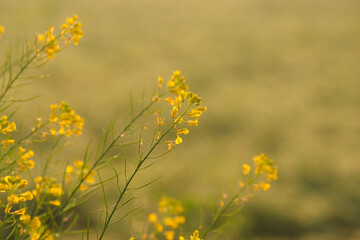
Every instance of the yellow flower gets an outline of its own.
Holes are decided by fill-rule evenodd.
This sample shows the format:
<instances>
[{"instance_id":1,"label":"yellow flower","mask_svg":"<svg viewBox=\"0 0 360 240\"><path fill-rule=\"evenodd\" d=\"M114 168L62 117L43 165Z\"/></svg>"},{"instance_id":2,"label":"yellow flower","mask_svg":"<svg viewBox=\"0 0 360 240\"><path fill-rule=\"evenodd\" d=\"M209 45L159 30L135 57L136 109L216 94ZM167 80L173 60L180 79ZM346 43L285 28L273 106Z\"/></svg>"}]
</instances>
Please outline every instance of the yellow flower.
<instances>
[{"instance_id":1,"label":"yellow flower","mask_svg":"<svg viewBox=\"0 0 360 240\"><path fill-rule=\"evenodd\" d=\"M203 113L207 111L207 108L205 107L198 107L193 109L187 114L191 117L195 118L199 118L202 114Z\"/></svg>"},{"instance_id":2,"label":"yellow flower","mask_svg":"<svg viewBox=\"0 0 360 240\"><path fill-rule=\"evenodd\" d=\"M78 45L79 39L82 38L84 33L83 33L81 29L82 25L81 22L77 22L79 23L76 23L73 27L71 31L72 35L73 35L71 39L73 40L74 44L74 45Z\"/></svg>"},{"instance_id":3,"label":"yellow flower","mask_svg":"<svg viewBox=\"0 0 360 240\"><path fill-rule=\"evenodd\" d=\"M168 150L171 150L174 146L173 141L168 141L167 143L168 147Z\"/></svg>"},{"instance_id":4,"label":"yellow flower","mask_svg":"<svg viewBox=\"0 0 360 240\"><path fill-rule=\"evenodd\" d=\"M21 193L20 195L20 199L21 201L32 200L33 198L33 194L29 191L24 192L26 193Z\"/></svg>"},{"instance_id":5,"label":"yellow flower","mask_svg":"<svg viewBox=\"0 0 360 240\"><path fill-rule=\"evenodd\" d=\"M31 216L27 214L23 214L25 215L20 216L19 220L25 224L26 224L30 223L31 217Z\"/></svg>"},{"instance_id":6,"label":"yellow flower","mask_svg":"<svg viewBox=\"0 0 360 240\"><path fill-rule=\"evenodd\" d=\"M16 186L20 189L21 189L25 187L28 183L28 181L24 179L25 180L21 180L19 184Z\"/></svg>"},{"instance_id":7,"label":"yellow flower","mask_svg":"<svg viewBox=\"0 0 360 240\"><path fill-rule=\"evenodd\" d=\"M54 196L55 197L62 197L60 196L64 193L62 189L61 185L56 185L52 187L50 187L50 190L49 188L48 193Z\"/></svg>"},{"instance_id":8,"label":"yellow flower","mask_svg":"<svg viewBox=\"0 0 360 240\"><path fill-rule=\"evenodd\" d=\"M175 141L175 144L181 144L183 140L182 139L179 135L178 133L177 136L177 137Z\"/></svg>"},{"instance_id":9,"label":"yellow flower","mask_svg":"<svg viewBox=\"0 0 360 240\"><path fill-rule=\"evenodd\" d=\"M245 186L245 185L243 181L239 181L238 184L239 187L242 188Z\"/></svg>"},{"instance_id":10,"label":"yellow flower","mask_svg":"<svg viewBox=\"0 0 360 240\"><path fill-rule=\"evenodd\" d=\"M174 238L174 233L175 235L174 231L166 231L165 230L164 235L166 239L167 240L173 240Z\"/></svg>"},{"instance_id":11,"label":"yellow flower","mask_svg":"<svg viewBox=\"0 0 360 240\"><path fill-rule=\"evenodd\" d=\"M30 158L34 156L34 152L31 150L29 150L26 154L22 155L20 159L21 161L25 161ZM22 152L26 150L22 148L22 149L19 148L19 154L21 150L22 151Z\"/></svg>"},{"instance_id":12,"label":"yellow flower","mask_svg":"<svg viewBox=\"0 0 360 240\"><path fill-rule=\"evenodd\" d=\"M190 240L201 240L199 237L199 232L200 231L196 230L194 231L192 236L190 236Z\"/></svg>"},{"instance_id":13,"label":"yellow flower","mask_svg":"<svg viewBox=\"0 0 360 240\"><path fill-rule=\"evenodd\" d=\"M155 213L151 213L150 215L149 213L148 220L150 223L156 223L157 221L157 215Z\"/></svg>"},{"instance_id":14,"label":"yellow flower","mask_svg":"<svg viewBox=\"0 0 360 240\"><path fill-rule=\"evenodd\" d=\"M183 216L177 216L173 219L179 224L184 224L186 220L187 219Z\"/></svg>"},{"instance_id":15,"label":"yellow flower","mask_svg":"<svg viewBox=\"0 0 360 240\"><path fill-rule=\"evenodd\" d=\"M38 36L38 40L40 43L44 43L45 39L45 36L43 34L39 34Z\"/></svg>"},{"instance_id":16,"label":"yellow flower","mask_svg":"<svg viewBox=\"0 0 360 240\"><path fill-rule=\"evenodd\" d=\"M176 118L175 117L178 113L178 108L179 110L178 106L174 106L172 110L171 109L171 114L172 118Z\"/></svg>"},{"instance_id":17,"label":"yellow flower","mask_svg":"<svg viewBox=\"0 0 360 240\"><path fill-rule=\"evenodd\" d=\"M6 124L7 126L1 130L3 134L7 134L9 133L17 130L16 127L16 126L15 122L10 122L12 123L6 122ZM1 125L5 125L4 123Z\"/></svg>"},{"instance_id":18,"label":"yellow flower","mask_svg":"<svg viewBox=\"0 0 360 240\"><path fill-rule=\"evenodd\" d=\"M179 77L181 75L181 71L177 70L175 71L174 71L173 75L174 79L175 77Z\"/></svg>"},{"instance_id":19,"label":"yellow flower","mask_svg":"<svg viewBox=\"0 0 360 240\"><path fill-rule=\"evenodd\" d=\"M184 129L180 129L176 131L178 135L179 134L184 134L185 135L189 133L189 130L186 128L182 128Z\"/></svg>"},{"instance_id":20,"label":"yellow flower","mask_svg":"<svg viewBox=\"0 0 360 240\"><path fill-rule=\"evenodd\" d=\"M178 125L182 123L183 122L183 118L179 116L173 121L177 123L175 124Z\"/></svg>"},{"instance_id":21,"label":"yellow flower","mask_svg":"<svg viewBox=\"0 0 360 240\"><path fill-rule=\"evenodd\" d=\"M167 84L167 87L170 88L174 87L175 86L175 82L173 80L169 80Z\"/></svg>"},{"instance_id":22,"label":"yellow flower","mask_svg":"<svg viewBox=\"0 0 360 240\"><path fill-rule=\"evenodd\" d=\"M170 105L175 105L175 101L174 101L173 97L167 97L169 98L165 98L164 100L169 102Z\"/></svg>"},{"instance_id":23,"label":"yellow flower","mask_svg":"<svg viewBox=\"0 0 360 240\"><path fill-rule=\"evenodd\" d=\"M156 223L155 226L155 230L158 232L163 232L163 228L162 224L158 223Z\"/></svg>"},{"instance_id":24,"label":"yellow flower","mask_svg":"<svg viewBox=\"0 0 360 240\"><path fill-rule=\"evenodd\" d=\"M50 129L50 134L55 137L57 132L55 129Z\"/></svg>"},{"instance_id":25,"label":"yellow flower","mask_svg":"<svg viewBox=\"0 0 360 240\"><path fill-rule=\"evenodd\" d=\"M38 128L41 127L42 123L42 118L37 118L36 121L37 119L37 124L36 125Z\"/></svg>"},{"instance_id":26,"label":"yellow flower","mask_svg":"<svg viewBox=\"0 0 360 240\"><path fill-rule=\"evenodd\" d=\"M18 156L21 156L26 150L27 149L23 148L20 146L18 150Z\"/></svg>"},{"instance_id":27,"label":"yellow flower","mask_svg":"<svg viewBox=\"0 0 360 240\"><path fill-rule=\"evenodd\" d=\"M187 123L188 125L193 126L198 126L198 119L194 119L196 120L188 120Z\"/></svg>"},{"instance_id":28,"label":"yellow flower","mask_svg":"<svg viewBox=\"0 0 360 240\"><path fill-rule=\"evenodd\" d=\"M15 143L15 140L11 139L6 139L1 142L1 143L3 146L3 148L7 148L7 146Z\"/></svg>"},{"instance_id":29,"label":"yellow flower","mask_svg":"<svg viewBox=\"0 0 360 240\"><path fill-rule=\"evenodd\" d=\"M18 215L24 215L26 211L26 208L22 208L22 209L17 210L13 212L11 212L11 214Z\"/></svg>"},{"instance_id":30,"label":"yellow flower","mask_svg":"<svg viewBox=\"0 0 360 240\"><path fill-rule=\"evenodd\" d=\"M16 195L14 194L10 194L12 195L8 196L7 200L9 204L16 204L20 202L20 198Z\"/></svg>"},{"instance_id":31,"label":"yellow flower","mask_svg":"<svg viewBox=\"0 0 360 240\"><path fill-rule=\"evenodd\" d=\"M50 205L59 206L61 205L61 202L58 200L52 200L54 201L49 201L49 203Z\"/></svg>"},{"instance_id":32,"label":"yellow flower","mask_svg":"<svg viewBox=\"0 0 360 240\"><path fill-rule=\"evenodd\" d=\"M179 92L179 100L182 102L184 102L186 99L188 93L185 91L181 89Z\"/></svg>"},{"instance_id":33,"label":"yellow flower","mask_svg":"<svg viewBox=\"0 0 360 240\"><path fill-rule=\"evenodd\" d=\"M5 28L1 25L0 26L0 35L1 35L5 32Z\"/></svg>"},{"instance_id":34,"label":"yellow flower","mask_svg":"<svg viewBox=\"0 0 360 240\"><path fill-rule=\"evenodd\" d=\"M243 173L245 176L248 175L251 169L251 167L249 165L245 164L243 164Z\"/></svg>"},{"instance_id":35,"label":"yellow flower","mask_svg":"<svg viewBox=\"0 0 360 240\"><path fill-rule=\"evenodd\" d=\"M158 117L157 116L157 120L158 126L165 125L164 118Z\"/></svg>"},{"instance_id":36,"label":"yellow flower","mask_svg":"<svg viewBox=\"0 0 360 240\"><path fill-rule=\"evenodd\" d=\"M84 119L75 113L75 112L66 102L62 101L59 108L57 104L51 105L50 106L51 110L52 110L50 115L49 117L49 121L52 126L50 128L50 134L55 137L57 134L61 135L65 135L69 137L73 134L78 135L82 133L82 129L84 124Z\"/></svg>"},{"instance_id":37,"label":"yellow flower","mask_svg":"<svg viewBox=\"0 0 360 240\"><path fill-rule=\"evenodd\" d=\"M81 184L79 189L81 192L85 192L84 191L89 189L89 187L87 185Z\"/></svg>"},{"instance_id":38,"label":"yellow flower","mask_svg":"<svg viewBox=\"0 0 360 240\"><path fill-rule=\"evenodd\" d=\"M179 225L175 220L175 219L168 217L167 216L164 220L164 225L175 229L178 228L178 224Z\"/></svg>"},{"instance_id":39,"label":"yellow flower","mask_svg":"<svg viewBox=\"0 0 360 240\"><path fill-rule=\"evenodd\" d=\"M278 179L277 172L277 167L273 167L268 171L267 175L267 179L270 181L273 181Z\"/></svg>"},{"instance_id":40,"label":"yellow flower","mask_svg":"<svg viewBox=\"0 0 360 240\"><path fill-rule=\"evenodd\" d=\"M260 182L259 185L264 191L266 191L270 188L270 184L265 182Z\"/></svg>"},{"instance_id":41,"label":"yellow flower","mask_svg":"<svg viewBox=\"0 0 360 240\"><path fill-rule=\"evenodd\" d=\"M162 87L162 84L164 80L163 78L159 76L158 79L158 83L157 87L160 88Z\"/></svg>"}]
</instances>

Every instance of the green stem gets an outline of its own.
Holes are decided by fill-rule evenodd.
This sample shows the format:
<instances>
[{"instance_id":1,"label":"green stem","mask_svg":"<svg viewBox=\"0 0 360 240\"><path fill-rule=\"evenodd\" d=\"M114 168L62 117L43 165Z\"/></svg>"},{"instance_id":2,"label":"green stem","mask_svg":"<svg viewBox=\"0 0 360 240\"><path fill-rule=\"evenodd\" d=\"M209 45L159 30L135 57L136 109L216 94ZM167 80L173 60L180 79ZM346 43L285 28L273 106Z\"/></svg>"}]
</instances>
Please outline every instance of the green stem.
<instances>
[{"instance_id":1,"label":"green stem","mask_svg":"<svg viewBox=\"0 0 360 240\"><path fill-rule=\"evenodd\" d=\"M57 210L49 221L46 227L41 234L39 238L39 240L43 238L46 231L52 224L55 220L62 212L75 195L76 193L79 189L81 185L85 180L98 165L103 159L106 155L113 147L115 144L128 129L132 126L134 122L140 118L153 104L157 102L156 99L151 101L148 105L148 106L141 110L141 112L133 118L132 119L117 136L113 139L109 145L103 152L96 160L94 164L91 168L80 180L76 186L65 200L61 206ZM167 91L162 94L158 96L159 98L165 95L168 91Z\"/></svg>"},{"instance_id":2,"label":"green stem","mask_svg":"<svg viewBox=\"0 0 360 240\"><path fill-rule=\"evenodd\" d=\"M100 236L99 240L101 240L102 239L105 232L110 224L110 221L116 211L118 206L124 195L128 189L128 187L134 177L139 170L142 165L148 158L155 148L160 142L174 127L178 122L188 111L191 106L191 103L180 117L178 117L178 120L173 123L166 131L165 133L160 136L160 137L150 149L146 155L138 162L137 166L129 179L127 180L125 185L121 193L108 218L106 219L103 230Z\"/></svg>"}]
</instances>

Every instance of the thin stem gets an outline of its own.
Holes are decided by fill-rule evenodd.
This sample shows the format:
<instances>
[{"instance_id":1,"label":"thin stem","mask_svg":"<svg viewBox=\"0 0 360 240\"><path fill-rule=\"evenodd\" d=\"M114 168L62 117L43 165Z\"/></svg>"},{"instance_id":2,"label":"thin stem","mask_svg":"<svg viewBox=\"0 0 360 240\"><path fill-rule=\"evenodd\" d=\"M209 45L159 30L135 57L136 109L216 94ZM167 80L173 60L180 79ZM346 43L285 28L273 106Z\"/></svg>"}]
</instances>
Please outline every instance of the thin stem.
<instances>
[{"instance_id":1,"label":"thin stem","mask_svg":"<svg viewBox=\"0 0 360 240\"><path fill-rule=\"evenodd\" d=\"M183 114L178 117L177 121L176 121L167 129L165 133L160 136L160 137L150 149L146 155L138 162L137 166L131 176L127 181L116 203L113 208L112 212L111 213L105 222L104 227L99 239L100 240L102 239L105 232L110 224L111 219L116 211L119 204L128 188L129 185L134 177L140 169L142 165L148 158L155 148L160 142L174 127L178 122L187 112L191 106L191 103L184 112Z\"/></svg>"},{"instance_id":2,"label":"thin stem","mask_svg":"<svg viewBox=\"0 0 360 240\"><path fill-rule=\"evenodd\" d=\"M207 235L213 228L224 214L229 207L231 207L234 202L241 194L247 187L248 186L243 186L239 191L238 193L234 195L228 203L223 207L218 210L216 214L211 223L201 235L200 238L204 239ZM248 180L247 185L250 185L253 181L254 183L255 179L258 177L257 175Z\"/></svg>"},{"instance_id":3,"label":"thin stem","mask_svg":"<svg viewBox=\"0 0 360 240\"><path fill-rule=\"evenodd\" d=\"M59 215L60 215L67 205L74 197L76 193L79 189L81 185L85 180L98 165L103 159L110 150L114 147L116 143L128 129L132 126L134 122L140 118L153 104L157 102L157 99L154 99L133 118L132 119L117 136L113 139L109 145L103 152L96 160L94 164L88 172L81 178L76 186L65 200L61 206L56 210L53 216L49 221L46 227L42 232L39 238L39 240L43 238L46 231L52 224ZM165 95L165 94L169 92L167 91L162 94L157 97L159 98Z\"/></svg>"}]
</instances>

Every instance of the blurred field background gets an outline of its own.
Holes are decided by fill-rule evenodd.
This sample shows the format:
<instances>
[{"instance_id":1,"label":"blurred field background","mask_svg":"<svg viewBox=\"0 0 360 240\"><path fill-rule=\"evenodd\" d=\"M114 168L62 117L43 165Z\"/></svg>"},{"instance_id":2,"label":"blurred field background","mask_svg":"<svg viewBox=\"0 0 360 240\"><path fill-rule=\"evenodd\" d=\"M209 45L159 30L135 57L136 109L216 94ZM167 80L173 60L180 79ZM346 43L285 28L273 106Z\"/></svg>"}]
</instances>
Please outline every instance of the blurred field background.
<instances>
[{"instance_id":1,"label":"blurred field background","mask_svg":"<svg viewBox=\"0 0 360 240\"><path fill-rule=\"evenodd\" d=\"M144 87L150 93L159 75L168 78L174 70L182 70L192 90L204 98L204 105L209 108L197 128L193 128L180 147L156 163L152 169L141 175L144 181L160 176L160 180L145 190L134 193L141 197L136 204L145 206L132 215L137 219L144 219L146 214L154 210L162 194L185 201L189 223L197 224L195 217L201 205L209 206L212 200L218 202L222 192L227 190L240 176L242 163L252 162L252 157L263 152L275 160L279 168L279 179L268 192L256 195L228 227L221 239L327 239L360 239L360 31L360 0L331 1L315 0L258 0L192 1L139 0L71 1L22 0L12 1L0 0L0 24L7 28L0 43L1 59L7 50L10 42L21 42L24 36L41 33L50 25L59 26L67 16L78 15L86 34L77 47L72 46L57 55L39 74L50 74L49 78L35 83L22 92L23 96L42 94L40 98L24 105L18 110L18 119L30 119L38 115L47 116L49 104L65 100L86 119L84 135L73 141L78 143L69 148L67 158L80 158L89 139L97 137L118 107L121 120L129 110L129 91L139 100ZM136 223L114 225L106 239L128 239L135 231ZM83 208L83 213L102 205L101 197L95 197L93 202ZM79 239L70 235L68 239Z\"/></svg>"}]
</instances>

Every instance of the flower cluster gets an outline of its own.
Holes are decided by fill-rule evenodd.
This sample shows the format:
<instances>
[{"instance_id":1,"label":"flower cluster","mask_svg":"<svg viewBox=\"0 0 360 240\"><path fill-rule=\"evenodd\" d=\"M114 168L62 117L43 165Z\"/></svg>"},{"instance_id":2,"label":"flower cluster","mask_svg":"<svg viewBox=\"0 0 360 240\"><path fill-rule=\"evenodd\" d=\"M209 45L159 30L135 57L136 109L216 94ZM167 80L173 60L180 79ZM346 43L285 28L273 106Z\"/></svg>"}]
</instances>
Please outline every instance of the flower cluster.
<instances>
[{"instance_id":1,"label":"flower cluster","mask_svg":"<svg viewBox=\"0 0 360 240\"><path fill-rule=\"evenodd\" d=\"M14 144L16 140L12 139L11 133L17 130L15 122L12 122L8 121L8 117L5 115L1 117L0 122L0 129L2 134L5 135L5 139L1 141L2 146L3 148L7 148L10 145Z\"/></svg>"},{"instance_id":2,"label":"flower cluster","mask_svg":"<svg viewBox=\"0 0 360 240\"><path fill-rule=\"evenodd\" d=\"M75 15L71 18L66 18L66 24L63 24L61 27L61 36L67 45L71 43L70 41L71 41L75 44L73 45L78 45L79 40L83 37L84 34L81 29L82 25L81 22L76 21L78 20L78 19L77 15Z\"/></svg>"},{"instance_id":3,"label":"flower cluster","mask_svg":"<svg viewBox=\"0 0 360 240\"><path fill-rule=\"evenodd\" d=\"M61 135L65 135L69 137L73 134L78 135L82 133L82 131L84 123L84 119L80 116L75 113L75 112L66 102L62 101L60 105L56 104L50 105L50 107L52 111L49 118L50 126L50 134L53 136Z\"/></svg>"},{"instance_id":4,"label":"flower cluster","mask_svg":"<svg viewBox=\"0 0 360 240\"><path fill-rule=\"evenodd\" d=\"M203 240L201 239L200 239L199 235L199 231L197 230L196 229L190 237L190 240ZM181 237L180 235L179 240L188 240L182 236Z\"/></svg>"},{"instance_id":5,"label":"flower cluster","mask_svg":"<svg viewBox=\"0 0 360 240\"><path fill-rule=\"evenodd\" d=\"M1 169L0 184L0 191L1 195L0 208L2 209L0 225L1 230L0 239L27 239L36 240L40 239L55 240L55 232L62 231L58 224L58 220L64 221L60 216L53 217L55 209L66 201L61 201L64 194L63 185L59 184L57 179L46 175L51 155L48 159L45 166L40 166L39 171L42 172L42 177L38 177L31 181L36 185L31 189L27 190L28 182L21 174L28 170L33 169L35 165L33 158L35 154L28 145L45 142L46 139L37 139L40 129L45 129L42 136L44 138L49 135L56 137L63 135L69 137L73 134L78 135L82 133L84 119L78 115L64 102L50 106L52 111L47 121L42 125L42 119L38 117L36 126L29 133L21 124L20 133L14 134L18 131L15 122L9 120L16 111L10 107L14 98L8 95L15 86L23 85L16 83L23 78L22 74L29 68L40 67L50 59L54 58L55 54L69 44L77 45L83 34L82 25L78 20L78 16L74 16L66 19L66 23L62 25L58 31L52 26L34 39L34 45L27 41L25 46L17 55L10 54L3 63L2 75L7 77L3 80L2 92L0 98L3 106L0 112L10 111L12 115L0 115L0 165ZM76 161L74 165L77 170L73 170L74 174L84 177L87 183L94 183L94 172L89 170L89 166L80 161ZM0 39L6 28L0 25ZM28 171L30 179L32 179L32 173Z\"/></svg>"},{"instance_id":6,"label":"flower cluster","mask_svg":"<svg viewBox=\"0 0 360 240\"><path fill-rule=\"evenodd\" d=\"M167 81L167 87L169 92L176 96L164 98L172 107L170 111L171 117L173 119L174 127L178 128L179 126L184 120L186 113L189 119L185 122L191 126L198 126L198 122L200 117L202 113L206 112L207 108L200 106L202 99L198 95L193 93L189 91L189 87L186 84L186 78L182 76L180 71L175 71L172 77ZM167 142L169 151L173 148L174 144L181 144L183 141L181 134L185 135L189 133L189 128L182 128L176 130L176 139L171 141ZM163 79L162 77L158 77L158 88L162 88ZM159 126L164 124L164 120L158 117L157 120Z\"/></svg>"},{"instance_id":7,"label":"flower cluster","mask_svg":"<svg viewBox=\"0 0 360 240\"><path fill-rule=\"evenodd\" d=\"M5 212L8 213L12 214L19 215L23 214L25 212L25 208L11 212L9 211L12 209L13 205L33 199L33 194L29 191L27 191L23 193L19 193L18 189L19 190L22 189L28 184L27 180L21 179L21 177L17 176L6 176L0 179L0 192L4 192L8 193L7 202Z\"/></svg>"},{"instance_id":8,"label":"flower cluster","mask_svg":"<svg viewBox=\"0 0 360 240\"><path fill-rule=\"evenodd\" d=\"M154 232L147 236L147 235L142 238L147 239L157 239L161 236L167 240L173 240L175 237L175 232L179 227L185 223L186 218L181 214L184 210L182 203L172 198L168 198L163 196L159 202L159 206L158 213L152 213L148 215L148 220L153 226Z\"/></svg>"},{"instance_id":9,"label":"flower cluster","mask_svg":"<svg viewBox=\"0 0 360 240\"><path fill-rule=\"evenodd\" d=\"M33 160L29 159L32 158L34 156L34 152L31 150L26 151L26 149L22 147L19 147L18 151L18 155L19 157L18 162L17 160L19 170L22 172L26 170L26 166L27 167L30 169L32 169L33 168L35 164Z\"/></svg>"},{"instance_id":10,"label":"flower cluster","mask_svg":"<svg viewBox=\"0 0 360 240\"><path fill-rule=\"evenodd\" d=\"M43 201L45 197L46 198L50 199L50 197L56 198L55 199L47 201L47 203L51 205L58 206L61 204L60 199L63 194L64 194L63 189L61 184L57 184L55 178L45 177L38 177L36 178L35 179L36 185L36 189L33 190L32 193L36 198L37 202Z\"/></svg>"},{"instance_id":11,"label":"flower cluster","mask_svg":"<svg viewBox=\"0 0 360 240\"><path fill-rule=\"evenodd\" d=\"M52 234L49 230L45 230L47 225L43 224L39 216L36 216L32 218L29 214L23 214L19 219L21 223L20 230L20 235L23 236L28 236L30 240L38 240L43 232L45 231L46 232L43 235L46 237L40 239L48 240L55 240L53 232Z\"/></svg>"},{"instance_id":12,"label":"flower cluster","mask_svg":"<svg viewBox=\"0 0 360 240\"><path fill-rule=\"evenodd\" d=\"M265 154L260 154L260 155L253 158L254 161L256 165L255 175L262 175L265 171L267 180L272 181L277 180L277 168L276 166L272 166L274 165L274 161L269 159Z\"/></svg>"},{"instance_id":13,"label":"flower cluster","mask_svg":"<svg viewBox=\"0 0 360 240\"><path fill-rule=\"evenodd\" d=\"M47 58L50 59L54 58L56 52L58 52L61 48L61 44L70 45L71 41L76 45L78 44L79 40L83 35L81 28L82 26L81 22L77 21L78 17L75 15L71 18L67 18L66 23L61 26L60 30L60 34L62 42L59 41L59 36L54 35L54 30L55 30L54 26L49 27L45 34L38 34L38 41L42 44L47 55Z\"/></svg>"},{"instance_id":14,"label":"flower cluster","mask_svg":"<svg viewBox=\"0 0 360 240\"><path fill-rule=\"evenodd\" d=\"M5 32L5 28L1 25L0 26L0 38L1 40L1 35Z\"/></svg>"},{"instance_id":15,"label":"flower cluster","mask_svg":"<svg viewBox=\"0 0 360 240\"><path fill-rule=\"evenodd\" d=\"M65 177L66 182L70 183L70 176L73 175L77 176L81 176L82 179L86 176L85 182L91 184L95 183L95 179L96 171L92 171L89 173L90 169L91 171L91 166L88 164L84 164L84 161L76 160L75 159L73 166L71 165L66 166ZM88 189L89 187L83 183L80 186L80 191L84 191Z\"/></svg>"},{"instance_id":16,"label":"flower cluster","mask_svg":"<svg viewBox=\"0 0 360 240\"><path fill-rule=\"evenodd\" d=\"M261 154L253 158L255 165L255 169L251 175L251 166L247 164L243 164L243 171L244 179L238 182L238 185L242 191L245 190L249 190L249 193L242 197L239 196L236 200L236 204L240 201L243 203L247 202L249 198L253 196L253 191L257 191L261 190L266 191L271 187L270 182L277 180L277 168L274 164L274 161L269 159L265 154ZM265 180L261 180L260 177L265 175Z\"/></svg>"}]
</instances>

